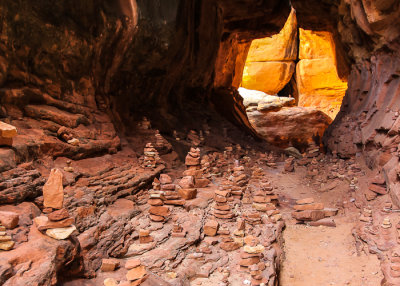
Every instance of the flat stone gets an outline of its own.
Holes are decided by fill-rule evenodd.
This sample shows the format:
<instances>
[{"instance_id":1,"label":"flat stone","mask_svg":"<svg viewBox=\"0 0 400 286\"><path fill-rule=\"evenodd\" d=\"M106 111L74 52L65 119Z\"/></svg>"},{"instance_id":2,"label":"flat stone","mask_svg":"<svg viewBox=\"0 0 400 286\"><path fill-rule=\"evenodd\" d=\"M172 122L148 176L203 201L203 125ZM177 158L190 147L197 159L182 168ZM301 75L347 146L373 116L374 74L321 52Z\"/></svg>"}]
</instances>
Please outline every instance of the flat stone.
<instances>
[{"instance_id":1,"label":"flat stone","mask_svg":"<svg viewBox=\"0 0 400 286\"><path fill-rule=\"evenodd\" d=\"M126 261L125 268L129 270L140 266L141 265L141 261L138 259L130 259Z\"/></svg>"},{"instance_id":2,"label":"flat stone","mask_svg":"<svg viewBox=\"0 0 400 286\"><path fill-rule=\"evenodd\" d=\"M8 241L4 242L0 242L0 250L5 250L7 251L12 249L15 243L14 241Z\"/></svg>"},{"instance_id":3,"label":"flat stone","mask_svg":"<svg viewBox=\"0 0 400 286\"><path fill-rule=\"evenodd\" d=\"M166 217L170 215L170 211L168 207L164 206L151 206L149 209L149 213L153 215L159 216Z\"/></svg>"},{"instance_id":4,"label":"flat stone","mask_svg":"<svg viewBox=\"0 0 400 286\"><path fill-rule=\"evenodd\" d=\"M302 211L305 210L320 210L324 209L324 204L322 203L313 203L309 204L297 205L294 206L294 210Z\"/></svg>"},{"instance_id":5,"label":"flat stone","mask_svg":"<svg viewBox=\"0 0 400 286\"><path fill-rule=\"evenodd\" d=\"M73 224L72 226L64 228L59 228L47 229L46 231L46 235L48 235L48 236L58 240L62 240L68 238L76 229L76 228Z\"/></svg>"},{"instance_id":6,"label":"flat stone","mask_svg":"<svg viewBox=\"0 0 400 286\"><path fill-rule=\"evenodd\" d=\"M147 272L144 266L138 266L136 267L131 269L127 272L126 276L127 280L132 281L138 280L146 276L147 274Z\"/></svg>"},{"instance_id":7,"label":"flat stone","mask_svg":"<svg viewBox=\"0 0 400 286\"><path fill-rule=\"evenodd\" d=\"M16 136L17 135L17 131L16 127L13 126L9 124L5 123L1 121L0 122L0 136L6 138L12 138Z\"/></svg>"},{"instance_id":8,"label":"flat stone","mask_svg":"<svg viewBox=\"0 0 400 286\"><path fill-rule=\"evenodd\" d=\"M164 202L163 204L163 200L159 199L149 199L148 201L148 205L149 204L153 206L163 206Z\"/></svg>"},{"instance_id":9,"label":"flat stone","mask_svg":"<svg viewBox=\"0 0 400 286\"><path fill-rule=\"evenodd\" d=\"M64 195L63 186L62 184L63 176L62 172L58 169L52 169L49 177L46 183L43 187L43 200L44 198L43 204L45 208L49 208L50 207L56 209L61 209L63 205Z\"/></svg>"},{"instance_id":10,"label":"flat stone","mask_svg":"<svg viewBox=\"0 0 400 286\"><path fill-rule=\"evenodd\" d=\"M325 218L326 217L336 216L338 212L338 209L336 208L324 208L323 210L325 214Z\"/></svg>"},{"instance_id":11,"label":"flat stone","mask_svg":"<svg viewBox=\"0 0 400 286\"><path fill-rule=\"evenodd\" d=\"M116 279L112 278L106 278L103 282L104 286L118 286L118 283Z\"/></svg>"},{"instance_id":12,"label":"flat stone","mask_svg":"<svg viewBox=\"0 0 400 286\"><path fill-rule=\"evenodd\" d=\"M296 204L299 205L310 204L314 203L314 198L304 198L306 199L301 199L296 201Z\"/></svg>"},{"instance_id":13,"label":"flat stone","mask_svg":"<svg viewBox=\"0 0 400 286\"><path fill-rule=\"evenodd\" d=\"M378 194L383 195L387 194L387 192L386 187L381 186L373 184L370 184L369 186L369 190Z\"/></svg>"},{"instance_id":14,"label":"flat stone","mask_svg":"<svg viewBox=\"0 0 400 286\"><path fill-rule=\"evenodd\" d=\"M34 218L34 221L36 226L38 230L42 231L53 228L63 228L71 226L74 222L74 220L73 218L69 218L59 221L51 221L45 216L41 216Z\"/></svg>"},{"instance_id":15,"label":"flat stone","mask_svg":"<svg viewBox=\"0 0 400 286\"><path fill-rule=\"evenodd\" d=\"M314 221L312 221L308 224L311 226L321 226L332 227L336 227L336 225L335 221L331 218L325 218L320 220Z\"/></svg>"},{"instance_id":16,"label":"flat stone","mask_svg":"<svg viewBox=\"0 0 400 286\"><path fill-rule=\"evenodd\" d=\"M65 219L69 217L69 214L67 210L63 208L63 209L58 210L53 212L49 214L48 213L48 218L52 221L59 221Z\"/></svg>"},{"instance_id":17,"label":"flat stone","mask_svg":"<svg viewBox=\"0 0 400 286\"><path fill-rule=\"evenodd\" d=\"M322 210L306 210L304 211L296 212L292 212L292 217L298 220L309 221L316 221L324 218L325 216L325 212Z\"/></svg>"}]
</instances>

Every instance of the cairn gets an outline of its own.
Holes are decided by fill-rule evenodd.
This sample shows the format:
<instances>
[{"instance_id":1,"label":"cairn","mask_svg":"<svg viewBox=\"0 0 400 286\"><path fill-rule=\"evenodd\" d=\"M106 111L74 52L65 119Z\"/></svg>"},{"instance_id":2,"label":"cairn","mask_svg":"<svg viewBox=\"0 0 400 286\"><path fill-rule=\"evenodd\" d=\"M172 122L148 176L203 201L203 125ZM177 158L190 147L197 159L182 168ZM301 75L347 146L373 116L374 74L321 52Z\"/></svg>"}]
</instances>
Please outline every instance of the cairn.
<instances>
[{"instance_id":1,"label":"cairn","mask_svg":"<svg viewBox=\"0 0 400 286\"><path fill-rule=\"evenodd\" d=\"M185 176L193 176L196 178L201 177L202 173L201 166L200 149L198 148L194 148L192 147L188 153L185 159L185 164L187 168L187 170L182 174Z\"/></svg>"},{"instance_id":2,"label":"cairn","mask_svg":"<svg viewBox=\"0 0 400 286\"><path fill-rule=\"evenodd\" d=\"M138 125L138 127L144 130L148 130L151 129L151 122L146 118L148 117L143 117L141 122Z\"/></svg>"},{"instance_id":3,"label":"cairn","mask_svg":"<svg viewBox=\"0 0 400 286\"><path fill-rule=\"evenodd\" d=\"M160 159L158 151L155 149L152 143L147 143L144 149L144 154L142 158L141 159L141 164L143 168L148 169L152 169L156 168L157 164L159 163L161 159Z\"/></svg>"},{"instance_id":4,"label":"cairn","mask_svg":"<svg viewBox=\"0 0 400 286\"><path fill-rule=\"evenodd\" d=\"M285 172L293 172L294 170L294 157L291 156L285 160L284 171Z\"/></svg>"},{"instance_id":5,"label":"cairn","mask_svg":"<svg viewBox=\"0 0 400 286\"><path fill-rule=\"evenodd\" d=\"M231 193L229 189L221 185L220 190L215 191L215 194L214 198L215 202L214 207L214 215L216 218L225 219L230 219L234 216L232 212L231 207L228 203L228 198L230 197Z\"/></svg>"},{"instance_id":6,"label":"cairn","mask_svg":"<svg viewBox=\"0 0 400 286\"><path fill-rule=\"evenodd\" d=\"M164 206L164 202L166 201L165 192L161 190L161 182L156 177L152 183L153 187L149 192L149 197L148 204L150 205L149 212L149 216L152 221L158 222L162 222L166 221L167 217L169 216L170 212L169 208L166 206Z\"/></svg>"},{"instance_id":7,"label":"cairn","mask_svg":"<svg viewBox=\"0 0 400 286\"><path fill-rule=\"evenodd\" d=\"M179 194L177 190L177 186L176 185L172 183L172 181L171 177L165 174L161 174L160 177L160 186L161 190L165 197L164 204L169 205L178 205L182 206L185 202Z\"/></svg>"},{"instance_id":8,"label":"cairn","mask_svg":"<svg viewBox=\"0 0 400 286\"><path fill-rule=\"evenodd\" d=\"M186 231L184 231L182 226L181 226L177 223L175 223L172 230L171 236L174 237L185 237L186 235Z\"/></svg>"},{"instance_id":9,"label":"cairn","mask_svg":"<svg viewBox=\"0 0 400 286\"><path fill-rule=\"evenodd\" d=\"M196 146L196 147L200 145L202 141L200 138L200 137L195 130L190 130L187 136L188 141L192 144L190 145Z\"/></svg>"},{"instance_id":10,"label":"cairn","mask_svg":"<svg viewBox=\"0 0 400 286\"><path fill-rule=\"evenodd\" d=\"M11 236L7 235L5 226L3 226L0 222L0 250L4 250L7 251L11 250L14 246L15 242L13 241Z\"/></svg>"}]
</instances>

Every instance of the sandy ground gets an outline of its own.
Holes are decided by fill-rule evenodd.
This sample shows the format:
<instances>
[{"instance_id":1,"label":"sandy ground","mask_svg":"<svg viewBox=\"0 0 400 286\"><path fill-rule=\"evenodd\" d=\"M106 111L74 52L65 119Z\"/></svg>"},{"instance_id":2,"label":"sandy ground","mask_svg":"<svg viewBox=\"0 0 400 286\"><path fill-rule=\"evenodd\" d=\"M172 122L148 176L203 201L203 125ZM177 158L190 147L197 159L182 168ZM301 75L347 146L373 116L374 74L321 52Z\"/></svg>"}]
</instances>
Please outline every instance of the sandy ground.
<instances>
[{"instance_id":1,"label":"sandy ground","mask_svg":"<svg viewBox=\"0 0 400 286\"><path fill-rule=\"evenodd\" d=\"M348 188L349 183L342 180L336 179L337 186L331 190L322 192L320 186L308 181L304 177L305 170L299 168L295 173L285 174L280 174L272 170L267 170L271 180L278 189L282 204L282 212L287 225L284 235L285 244L284 249L286 258L283 263L280 278L281 286L314 286L337 285L372 286L380 285L383 276L380 269L380 263L376 255L357 252L355 240L352 234L352 230L358 220L358 211L350 200L354 195ZM335 228L325 227L311 227L304 225L296 225L291 219L290 213L295 200L312 197L318 202L323 202L326 207L336 207L340 209L339 215L334 218L337 225Z\"/></svg>"}]
</instances>

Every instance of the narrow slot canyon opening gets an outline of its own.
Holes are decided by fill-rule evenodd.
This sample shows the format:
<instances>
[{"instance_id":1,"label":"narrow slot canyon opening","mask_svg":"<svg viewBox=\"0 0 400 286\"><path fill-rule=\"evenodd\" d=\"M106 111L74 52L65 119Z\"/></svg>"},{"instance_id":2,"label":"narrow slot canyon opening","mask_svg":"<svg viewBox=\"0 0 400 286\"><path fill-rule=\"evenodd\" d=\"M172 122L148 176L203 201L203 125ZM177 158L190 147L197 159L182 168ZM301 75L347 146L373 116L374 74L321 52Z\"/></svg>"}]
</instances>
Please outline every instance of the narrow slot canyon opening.
<instances>
[{"instance_id":1,"label":"narrow slot canyon opening","mask_svg":"<svg viewBox=\"0 0 400 286\"><path fill-rule=\"evenodd\" d=\"M339 77L337 69L337 63L334 38L331 32L309 30L298 27L295 10L293 9L280 33L270 37L252 40L247 50L247 54L238 90L243 99L247 115L252 126L265 140L273 145L285 148L292 146L304 151L311 141L318 145L322 144L322 137L326 129L335 118L340 109L347 87L347 80Z\"/></svg>"}]
</instances>

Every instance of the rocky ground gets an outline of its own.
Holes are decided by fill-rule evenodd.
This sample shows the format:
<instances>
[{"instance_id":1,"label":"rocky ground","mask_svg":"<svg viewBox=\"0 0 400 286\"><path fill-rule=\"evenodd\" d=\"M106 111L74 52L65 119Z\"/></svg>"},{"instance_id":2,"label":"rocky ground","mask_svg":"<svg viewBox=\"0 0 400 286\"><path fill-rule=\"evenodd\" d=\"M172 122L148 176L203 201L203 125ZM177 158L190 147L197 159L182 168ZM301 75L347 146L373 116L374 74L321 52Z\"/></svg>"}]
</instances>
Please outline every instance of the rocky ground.
<instances>
[{"instance_id":1,"label":"rocky ground","mask_svg":"<svg viewBox=\"0 0 400 286\"><path fill-rule=\"evenodd\" d=\"M219 150L206 145L213 140L207 131L197 134L194 130L185 135L175 133L169 142L144 120L140 126L138 137L124 139L121 150L110 154L77 160L60 157L48 165L22 164L2 173L0 217L2 228L0 260L1 281L3 285L258 285L378 285L382 279L386 285L398 285L398 253L397 210L393 209L382 176L366 168L361 159L342 160L335 155L324 155L316 145L311 144L303 155L292 147L282 153L261 151L256 148L228 144L224 149ZM134 151L131 146L143 148L144 152ZM180 156L175 150L183 154L184 162L179 161ZM45 167L51 164L51 172Z\"/></svg>"}]
</instances>

